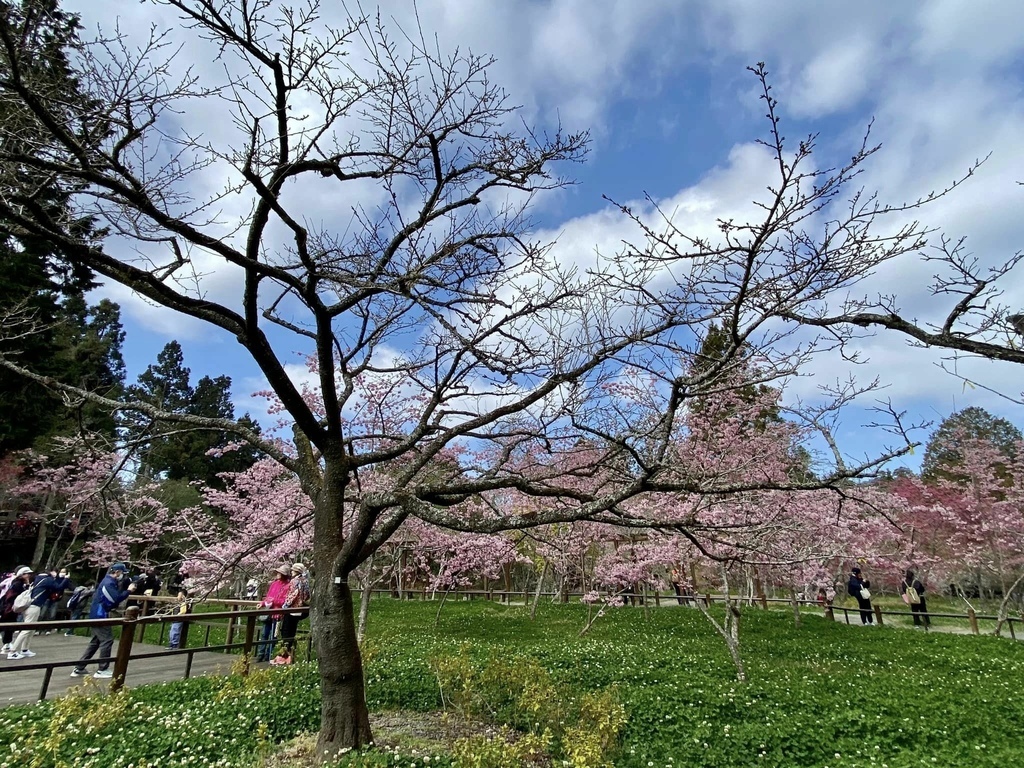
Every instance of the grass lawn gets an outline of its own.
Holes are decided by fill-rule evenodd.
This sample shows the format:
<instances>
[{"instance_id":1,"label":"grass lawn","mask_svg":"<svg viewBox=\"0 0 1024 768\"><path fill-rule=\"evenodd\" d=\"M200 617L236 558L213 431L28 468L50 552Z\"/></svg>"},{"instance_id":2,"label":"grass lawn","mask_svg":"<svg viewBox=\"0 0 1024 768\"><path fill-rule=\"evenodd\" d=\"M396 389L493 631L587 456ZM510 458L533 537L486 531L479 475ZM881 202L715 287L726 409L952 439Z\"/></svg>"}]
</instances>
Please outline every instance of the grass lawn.
<instances>
[{"instance_id":1,"label":"grass lawn","mask_svg":"<svg viewBox=\"0 0 1024 768\"><path fill-rule=\"evenodd\" d=\"M586 607L542 604L534 623L524 608L477 601L446 604L435 627L437 604L374 599L366 647L368 700L372 711L386 713L388 726L378 728L378 739L393 748L344 758L340 764L354 766L614 765L619 766L1012 766L1024 762L1020 725L1024 722L1024 645L1006 639L851 626L807 615L795 630L790 612L745 608L741 635L749 682L739 685L724 644L697 610L622 608L602 617L585 638L576 637L586 618ZM275 744L317 728L318 700L315 671L310 664L263 671L245 680L193 680L129 691L115 701L99 696L0 710L0 730L12 735L12 749L0 755L0 768L63 766L119 768L165 765L302 765L276 752ZM459 727L465 715L473 723L512 724L517 730L492 739ZM403 734L396 724L434 717L434 733ZM615 751L594 757L592 736L615 733ZM531 761L521 756L536 746L556 759ZM454 709L441 718L440 680Z\"/></svg>"}]
</instances>

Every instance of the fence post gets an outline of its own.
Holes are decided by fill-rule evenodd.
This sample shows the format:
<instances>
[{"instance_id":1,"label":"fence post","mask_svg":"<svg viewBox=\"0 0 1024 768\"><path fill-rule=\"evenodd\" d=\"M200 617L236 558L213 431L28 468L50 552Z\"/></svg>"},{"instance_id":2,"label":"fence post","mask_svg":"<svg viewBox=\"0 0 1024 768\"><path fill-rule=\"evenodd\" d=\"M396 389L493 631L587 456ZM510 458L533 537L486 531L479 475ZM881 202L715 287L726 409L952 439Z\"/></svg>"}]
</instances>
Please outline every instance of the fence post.
<instances>
[{"instance_id":1,"label":"fence post","mask_svg":"<svg viewBox=\"0 0 1024 768\"><path fill-rule=\"evenodd\" d=\"M969 606L967 610L972 634L977 635L979 634L979 629L975 610Z\"/></svg>"},{"instance_id":2,"label":"fence post","mask_svg":"<svg viewBox=\"0 0 1024 768\"><path fill-rule=\"evenodd\" d=\"M249 614L246 618L245 638L243 652L242 676L247 676L250 670L253 643L256 630L256 614Z\"/></svg>"},{"instance_id":3,"label":"fence post","mask_svg":"<svg viewBox=\"0 0 1024 768\"><path fill-rule=\"evenodd\" d=\"M151 613L149 600L141 599L140 598L138 608L138 618L143 618ZM146 624L144 623L138 625L138 636L136 639L141 643L145 642L145 636Z\"/></svg>"},{"instance_id":4,"label":"fence post","mask_svg":"<svg viewBox=\"0 0 1024 768\"><path fill-rule=\"evenodd\" d=\"M114 693L123 686L130 657L139 610L138 606L131 606L126 609L122 624L121 632L115 657L113 675L109 690Z\"/></svg>"},{"instance_id":5,"label":"fence post","mask_svg":"<svg viewBox=\"0 0 1024 768\"><path fill-rule=\"evenodd\" d=\"M233 643L235 628L235 616L231 615L228 619L226 637L226 645L230 645ZM232 611L233 612L237 611L239 607L236 603L230 603ZM229 653L230 649L225 649L224 652Z\"/></svg>"},{"instance_id":6,"label":"fence post","mask_svg":"<svg viewBox=\"0 0 1024 768\"><path fill-rule=\"evenodd\" d=\"M875 604L873 608L877 622L880 627L884 625L881 607L879 605Z\"/></svg>"}]
</instances>

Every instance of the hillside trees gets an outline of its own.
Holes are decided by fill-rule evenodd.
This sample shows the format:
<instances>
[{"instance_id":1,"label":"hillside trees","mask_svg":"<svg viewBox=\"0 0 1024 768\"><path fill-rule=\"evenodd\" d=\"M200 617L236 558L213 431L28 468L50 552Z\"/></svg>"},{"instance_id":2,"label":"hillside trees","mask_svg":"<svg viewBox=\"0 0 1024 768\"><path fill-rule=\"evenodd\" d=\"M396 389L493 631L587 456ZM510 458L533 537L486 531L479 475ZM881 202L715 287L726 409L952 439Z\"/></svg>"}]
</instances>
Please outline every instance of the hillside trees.
<instances>
[{"instance_id":1,"label":"hillside trees","mask_svg":"<svg viewBox=\"0 0 1024 768\"><path fill-rule=\"evenodd\" d=\"M926 445L922 466L922 478L929 482L954 479L959 476L964 480L969 479L961 472L966 458L964 454L968 447L983 443L992 446L1004 457L1011 459L1015 456L1022 437L1021 431L1006 419L994 416L984 409L977 407L967 407L944 419L930 437Z\"/></svg>"},{"instance_id":2,"label":"hillside trees","mask_svg":"<svg viewBox=\"0 0 1024 768\"><path fill-rule=\"evenodd\" d=\"M227 0L164 0L169 20L218 53L218 68L180 72L165 38L105 40L97 47L67 39L87 102L67 111L24 61L21 38L10 25L0 26L0 57L9 64L0 94L23 109L37 139L31 146L2 146L3 169L26 168L64 181L74 212L95 216L125 248L113 255L14 188L0 193L0 215L54 247L65 259L231 335L260 368L293 430L289 445L228 419L165 409L140 397L124 403L75 390L80 397L169 424L232 432L296 475L312 508L314 588L312 618L322 689L320 752L326 755L371 741L349 578L410 519L480 535L578 520L691 535L692 512L742 494L843 488L847 479L869 473L908 446L904 427L894 418L894 444L868 460L823 467L816 477L691 462L683 472L673 452L689 404L703 394L737 388L727 369L743 350L768 383L798 372L818 347L795 339L773 321L850 284L862 271L919 246L916 224L876 235L877 208L855 194L820 231L816 213L832 209L873 149L865 144L843 168L811 168L812 140L786 146L763 68L755 70L770 116L765 146L780 174L772 188L760 194L749 222L718 221L715 241L687 234L653 205L621 206L639 231L637 243L580 269L529 237L528 205L537 194L563 185L553 166L583 159L588 141L584 133L522 131L514 107L488 77L489 59L469 54L445 55L412 34L392 37L381 22L354 18L342 26L322 25L316 3L293 9ZM696 330L713 323L725 329L720 353L706 368L691 372ZM312 355L314 388L297 384L285 363L297 348ZM68 391L68 386L5 355L0 364L38 383ZM311 199L363 201L330 209L329 226L306 214ZM202 113L219 127L207 137L179 118ZM660 493L687 497L685 509L658 505ZM622 381L650 380L641 394L624 396ZM225 222L221 206L229 196L238 215ZM212 269L232 279L207 285ZM176 148L154 161L154 146ZM146 260L132 258L131 248L145 248ZM719 521L699 522L709 534Z\"/></svg>"},{"instance_id":3,"label":"hillside trees","mask_svg":"<svg viewBox=\"0 0 1024 768\"><path fill-rule=\"evenodd\" d=\"M53 243L18 226L16 221L0 213L0 345L5 355L16 357L32 368L71 385L115 397L124 376L121 345L123 339L118 306L105 300L95 307L87 307L84 294L94 285L92 273L84 264L67 259ZM55 0L26 0L16 3L5 0L0 3L0 25L11 34L17 34L21 54L17 62L0 56L0 79L9 82L15 66L31 77L53 106L57 120L73 120L72 114L95 106L79 85L66 53L78 25L74 16L60 11ZM36 446L48 452L48 438L88 430L112 436L113 420L110 413L78 400L73 416L60 407L60 398L5 370L0 372L0 454ZM50 217L61 219L66 229L82 237L96 236L94 219L86 212L71 213L69 205L73 184L37 168L15 163L0 168L0 188L8 195L14 194ZM39 139L29 110L16 99L0 99L0 121L6 126L0 139L5 156L29 152Z\"/></svg>"},{"instance_id":4,"label":"hillside trees","mask_svg":"<svg viewBox=\"0 0 1024 768\"><path fill-rule=\"evenodd\" d=\"M236 441L231 431L204 429L197 426L172 425L128 410L122 420L126 444L139 456L139 472L144 478L192 482L205 486L220 487L219 473L238 472L253 464L258 458L251 447L233 445ZM200 418L230 422L236 419L230 395L231 377L224 375L215 377L203 376L194 387L178 341L171 341L158 354L156 364L150 365L138 378L137 384L127 387L125 395L127 400L148 403L159 412L187 414ZM242 428L260 434L260 427L246 414L238 421Z\"/></svg>"}]
</instances>

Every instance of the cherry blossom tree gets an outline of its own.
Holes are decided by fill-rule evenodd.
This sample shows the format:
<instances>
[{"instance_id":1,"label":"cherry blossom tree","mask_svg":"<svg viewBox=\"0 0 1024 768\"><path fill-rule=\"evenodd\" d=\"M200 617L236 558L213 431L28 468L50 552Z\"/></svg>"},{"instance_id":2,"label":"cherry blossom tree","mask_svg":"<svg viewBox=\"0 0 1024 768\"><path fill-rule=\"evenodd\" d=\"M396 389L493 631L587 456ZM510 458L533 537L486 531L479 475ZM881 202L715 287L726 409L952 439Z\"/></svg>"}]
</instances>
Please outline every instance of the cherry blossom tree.
<instances>
[{"instance_id":1,"label":"cherry blossom tree","mask_svg":"<svg viewBox=\"0 0 1024 768\"><path fill-rule=\"evenodd\" d=\"M22 44L32 30L0 25L1 96L19 108L19 124L0 126L0 139L17 130L17 141L0 141L2 171L67 185L71 218L90 216L108 233L110 248L33 203L32 189L0 187L0 213L9 225L51 245L65 258L170 309L229 333L260 368L291 432L290 446L229 420L164 411L145 401L118 402L75 389L2 356L0 365L42 385L173 426L233 433L294 474L312 509L313 631L323 695L318 750L325 756L372 740L349 578L411 519L480 536L582 520L629 529L672 530L710 551L701 538L729 544L729 530L744 526L757 492L838 489L907 449L910 441L897 419L892 425L895 442L864 462L823 467L814 477L784 471L779 461L727 453L712 440L679 441L691 406L701 397L779 380L797 373L824 346L781 328L778 318L809 313L823 297L854 284L863 272L918 247L923 233L916 224L878 233L875 220L886 211L848 188L875 149L865 143L839 168L812 165L813 139L786 145L763 66L754 69L770 119L764 146L779 171L774 185L757 195L749 220L715 221L711 237L689 233L653 202L619 207L637 229L637 242L578 267L531 238L528 205L536 195L564 184L554 166L583 159L586 134L524 130L510 100L489 80L487 57L443 54L416 33L391 34L381 21L354 18L342 28L323 25L316 2L283 10L266 0L155 0L220 67L181 71L171 37L109 38L88 45L71 32L63 40L85 101L75 105L56 98ZM331 227L304 216L312 197L366 201L331 211ZM303 388L286 364L297 350L312 355L314 388ZM692 364L712 323L724 341L706 366ZM200 109L218 123L217 135L196 134L183 118ZM736 441L757 437L738 425L729 434ZM758 381L733 376L755 364ZM230 288L208 278L230 276Z\"/></svg>"}]
</instances>

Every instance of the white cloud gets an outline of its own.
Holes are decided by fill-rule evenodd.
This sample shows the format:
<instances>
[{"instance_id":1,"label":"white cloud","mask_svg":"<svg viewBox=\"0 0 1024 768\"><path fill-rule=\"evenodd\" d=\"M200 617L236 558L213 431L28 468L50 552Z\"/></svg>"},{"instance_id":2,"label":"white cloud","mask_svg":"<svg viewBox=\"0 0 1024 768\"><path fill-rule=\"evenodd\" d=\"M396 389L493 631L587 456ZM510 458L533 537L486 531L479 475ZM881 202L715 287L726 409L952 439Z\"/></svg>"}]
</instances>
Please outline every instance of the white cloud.
<instances>
[{"instance_id":1,"label":"white cloud","mask_svg":"<svg viewBox=\"0 0 1024 768\"><path fill-rule=\"evenodd\" d=\"M874 117L874 137L885 145L860 181L889 201L913 199L957 179L975 159L992 151L992 158L962 190L920 211L922 219L956 237L968 235L968 248L985 263L996 263L1021 247L1020 210L1024 176L1024 100L1020 67L1024 38L1019 33L1019 7L1010 1L969 4L948 0L919 4L876 1L853 4L764 3L760 0L732 0L693 6L672 2L595 4L578 0L525 3L490 3L459 0L421 0L417 9L429 40L435 32L442 52L458 46L498 56L493 78L509 90L512 102L525 104L525 120L550 127L559 117L570 129L593 128L598 136L597 164L616 152L641 155L620 136L625 126L615 111L638 92L658 93L674 81L699 75L714 80L717 100L745 127L764 110L742 76L742 66L764 59L772 73L787 136L824 126L820 158L847 158L860 131ZM704 153L707 168L679 181L659 202L687 232L712 235L716 216L748 217L772 172L763 149L743 142L729 149L665 145L665 151ZM862 378L877 374L891 386L885 393L900 403L919 403L924 410L942 410L968 398L999 411L1006 406L980 391L972 392L933 366L940 354L907 348L901 337L880 335L858 345L872 363L855 369ZM603 205L538 234L540 238L559 237L550 257L562 265L593 266L597 253L616 253L624 240L637 241L639 233L617 212ZM940 311L927 289L935 265L912 259L884 267L858 290L863 293L899 291L901 306L913 316L933 321ZM366 186L341 199L314 186L288 192L309 220L343 228L353 204L375 205L378 191ZM158 7L101 0L76 0L88 22L120 15L133 31L144 30ZM198 328L144 304L125 306L135 321L168 333L198 332ZM966 369L993 387L1013 393L1020 390L1018 368L979 362ZM231 296L238 278L214 260L200 262L211 297ZM210 113L187 116L212 138L220 138L231 124ZM416 29L411 3L389 2L381 7L407 31ZM833 361L811 369L815 378L795 386L794 392L821 379L834 380L843 367ZM1008 280L1006 300L1024 307L1024 280ZM602 192L616 197L616 178L603 177L604 188L588 190L594 200ZM226 201L225 217L244 214L247 200ZM196 66L217 66L190 47L185 53ZM681 122L712 119L680 105ZM202 180L208 193L224 180L212 173ZM765 125L759 121L746 135L761 136ZM324 11L334 19L338 7L331 2Z\"/></svg>"}]
</instances>

